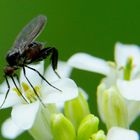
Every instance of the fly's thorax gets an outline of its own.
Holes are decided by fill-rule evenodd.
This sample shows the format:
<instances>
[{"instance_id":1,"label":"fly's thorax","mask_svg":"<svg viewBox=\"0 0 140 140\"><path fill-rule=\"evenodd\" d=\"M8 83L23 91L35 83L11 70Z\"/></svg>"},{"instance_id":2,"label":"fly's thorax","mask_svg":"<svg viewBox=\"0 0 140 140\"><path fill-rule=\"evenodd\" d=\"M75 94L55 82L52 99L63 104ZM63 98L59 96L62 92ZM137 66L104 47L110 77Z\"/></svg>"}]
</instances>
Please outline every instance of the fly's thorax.
<instances>
[{"instance_id":1,"label":"fly's thorax","mask_svg":"<svg viewBox=\"0 0 140 140\"><path fill-rule=\"evenodd\" d=\"M40 52L43 47L41 43L37 42L33 42L30 44L29 45L26 49L24 53L25 54L25 58L27 58L24 60L28 62L30 59L31 61L36 59L36 57L37 59L40 54Z\"/></svg>"}]
</instances>

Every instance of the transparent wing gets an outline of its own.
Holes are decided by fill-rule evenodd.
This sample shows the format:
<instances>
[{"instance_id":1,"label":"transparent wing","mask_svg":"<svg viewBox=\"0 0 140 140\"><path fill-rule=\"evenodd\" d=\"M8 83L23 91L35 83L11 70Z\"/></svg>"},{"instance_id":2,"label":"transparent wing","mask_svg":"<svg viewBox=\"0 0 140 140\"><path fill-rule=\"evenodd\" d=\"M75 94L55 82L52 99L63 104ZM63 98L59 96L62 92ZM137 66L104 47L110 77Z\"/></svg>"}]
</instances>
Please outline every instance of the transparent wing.
<instances>
[{"instance_id":1,"label":"transparent wing","mask_svg":"<svg viewBox=\"0 0 140 140\"><path fill-rule=\"evenodd\" d=\"M36 17L29 22L23 29L17 37L14 43L13 48L14 49L18 49L18 50L20 53L21 54L23 53L25 48L28 47L29 44L39 35L45 26L45 24L47 20L47 18L45 16L41 15L40 15Z\"/></svg>"}]
</instances>

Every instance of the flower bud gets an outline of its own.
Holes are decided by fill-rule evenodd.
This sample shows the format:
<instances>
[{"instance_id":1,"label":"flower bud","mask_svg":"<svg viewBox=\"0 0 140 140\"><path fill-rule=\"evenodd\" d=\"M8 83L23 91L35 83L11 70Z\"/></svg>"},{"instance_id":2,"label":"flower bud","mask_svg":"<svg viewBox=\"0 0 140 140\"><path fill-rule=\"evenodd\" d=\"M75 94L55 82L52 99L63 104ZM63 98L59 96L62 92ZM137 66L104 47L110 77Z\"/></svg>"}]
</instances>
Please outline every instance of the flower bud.
<instances>
[{"instance_id":1,"label":"flower bud","mask_svg":"<svg viewBox=\"0 0 140 140\"><path fill-rule=\"evenodd\" d=\"M89 140L106 140L106 135L105 137L104 131L100 130L99 131L91 136Z\"/></svg>"},{"instance_id":2,"label":"flower bud","mask_svg":"<svg viewBox=\"0 0 140 140\"><path fill-rule=\"evenodd\" d=\"M76 98L72 100L66 102L64 106L64 111L65 115L72 123L76 129L76 131L78 127L81 122L82 119L90 113L89 109L88 104L82 93L79 93L79 96Z\"/></svg>"},{"instance_id":3,"label":"flower bud","mask_svg":"<svg viewBox=\"0 0 140 140\"><path fill-rule=\"evenodd\" d=\"M54 139L52 140L74 140L76 139L76 135L75 130L71 122L65 117L63 116L65 115L59 114L55 114L52 116L51 123L51 128Z\"/></svg>"},{"instance_id":4,"label":"flower bud","mask_svg":"<svg viewBox=\"0 0 140 140\"><path fill-rule=\"evenodd\" d=\"M111 87L107 89L105 87L104 83L103 83L99 85L97 92L97 97L99 113L100 113L101 117L106 125L108 129L113 126L118 126L126 128L128 128L128 112L127 107L123 98L120 94L115 87Z\"/></svg>"},{"instance_id":5,"label":"flower bud","mask_svg":"<svg viewBox=\"0 0 140 140\"><path fill-rule=\"evenodd\" d=\"M93 115L91 114L88 115L82 120L80 125L78 129L77 136L77 140L88 140L92 134L97 132L98 130L99 119Z\"/></svg>"}]
</instances>

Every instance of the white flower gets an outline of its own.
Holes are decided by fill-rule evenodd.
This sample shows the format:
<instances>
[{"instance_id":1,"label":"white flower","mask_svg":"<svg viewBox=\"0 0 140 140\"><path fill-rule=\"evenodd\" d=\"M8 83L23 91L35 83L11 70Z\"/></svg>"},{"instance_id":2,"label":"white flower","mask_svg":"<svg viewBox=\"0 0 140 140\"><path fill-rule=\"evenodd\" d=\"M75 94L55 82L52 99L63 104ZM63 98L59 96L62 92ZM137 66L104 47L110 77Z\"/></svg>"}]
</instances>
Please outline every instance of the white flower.
<instances>
[{"instance_id":1,"label":"white flower","mask_svg":"<svg viewBox=\"0 0 140 140\"><path fill-rule=\"evenodd\" d=\"M122 128L116 127L114 127L110 129L107 135L107 140L139 140L139 136L138 135L135 131Z\"/></svg>"},{"instance_id":2,"label":"white flower","mask_svg":"<svg viewBox=\"0 0 140 140\"><path fill-rule=\"evenodd\" d=\"M71 71L71 67L67 66L65 62L59 62L58 67L58 72L61 77L61 79L58 78L54 73L51 67L49 67L47 71L46 70L44 75L44 63L43 61L38 64L32 65L28 65L31 67L37 70L54 86L62 91L62 92L48 85L37 73L32 70L25 68L26 70L26 74L28 78L37 92L38 95L41 99L43 103L46 107L43 107L43 106L38 99L33 90L25 78L23 71L21 72L20 79L21 86L19 85L17 81L16 82L24 97L28 100L29 104L28 105L19 94L19 93L15 87L10 79L8 79L10 84L11 89L10 90L7 98L2 108L12 107L11 118L7 119L4 123L2 127L2 134L7 138L13 139L19 135L26 130L29 130L30 133L36 133L37 129L41 129L40 134L36 134L35 139L38 139L43 140L45 137L45 140L51 140L53 136L49 132L49 115L54 112L56 113L58 109L60 109L64 103L65 101L70 100L78 96L78 89L74 81L68 78ZM0 105L3 102L7 88L6 82L2 82L4 83L0 86ZM45 120L45 125L44 123Z\"/></svg>"},{"instance_id":3,"label":"white flower","mask_svg":"<svg viewBox=\"0 0 140 140\"><path fill-rule=\"evenodd\" d=\"M93 72L96 72L102 74L106 76L101 83L102 84L103 83L105 87L104 92L105 90L116 89L118 94L120 94L124 100L126 105L126 110L128 114L128 121L130 125L134 120L140 113L140 49L138 46L134 45L126 45L119 43L118 42L115 46L115 62L109 62L105 60L91 56L91 55L84 53L78 53L74 55L70 58L68 62L71 66L79 69L86 70ZM100 109L100 107L99 106L99 111L102 118L105 121L104 115ZM97 103L100 104L102 103Z\"/></svg>"}]
</instances>

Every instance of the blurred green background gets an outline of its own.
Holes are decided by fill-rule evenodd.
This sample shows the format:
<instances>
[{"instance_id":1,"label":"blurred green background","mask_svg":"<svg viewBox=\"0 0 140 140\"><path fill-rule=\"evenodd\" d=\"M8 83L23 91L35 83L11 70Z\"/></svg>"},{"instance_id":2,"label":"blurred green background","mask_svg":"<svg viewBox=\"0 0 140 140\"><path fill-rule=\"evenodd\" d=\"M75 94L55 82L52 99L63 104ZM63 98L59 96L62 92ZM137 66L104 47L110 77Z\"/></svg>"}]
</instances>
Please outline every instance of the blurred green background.
<instances>
[{"instance_id":1,"label":"blurred green background","mask_svg":"<svg viewBox=\"0 0 140 140\"><path fill-rule=\"evenodd\" d=\"M65 61L73 54L80 51L89 53L95 56L103 58L107 60L113 60L114 50L114 44L118 41L125 43L132 43L140 45L140 0L113 0L100 1L94 0L69 0L71 1L63 0L0 0L0 79L1 83L3 79L3 68L6 64L5 59L5 54L10 48L16 36L24 26L27 23L34 17L40 14L45 14L48 18L48 23L46 28L44 32L40 35L39 40L44 41L48 41L49 43L54 45L58 48L59 52L60 59ZM96 87L99 83L102 76L100 75L84 71L74 70L72 74L72 78L76 81L78 85L84 88L89 94L89 99L90 107L93 113L97 115L96 98ZM10 114L10 109L5 110L0 110L0 125ZM32 140L28 133L23 134L15 140L23 140L28 139ZM140 120L137 120L137 122L130 127L140 132ZM1 135L0 136L0 140L5 140Z\"/></svg>"}]
</instances>

